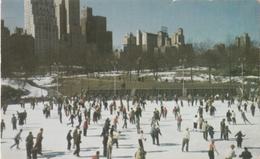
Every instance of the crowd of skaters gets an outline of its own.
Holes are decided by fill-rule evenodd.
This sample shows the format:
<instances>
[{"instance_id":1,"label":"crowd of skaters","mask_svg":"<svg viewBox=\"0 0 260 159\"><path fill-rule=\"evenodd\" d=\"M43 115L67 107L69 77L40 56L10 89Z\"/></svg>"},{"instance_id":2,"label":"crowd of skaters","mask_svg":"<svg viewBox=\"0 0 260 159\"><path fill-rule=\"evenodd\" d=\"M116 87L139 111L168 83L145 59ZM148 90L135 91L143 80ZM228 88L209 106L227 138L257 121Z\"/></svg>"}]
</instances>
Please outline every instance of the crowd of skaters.
<instances>
[{"instance_id":1,"label":"crowd of skaters","mask_svg":"<svg viewBox=\"0 0 260 159\"><path fill-rule=\"evenodd\" d=\"M136 125L136 133L140 135L138 139L138 148L135 154L135 159L144 159L146 155L146 152L144 148L144 141L146 141L140 122L142 117L142 113L145 109L148 100L155 102L159 106L154 111L151 117L151 128L150 133L153 144L160 145L159 138L162 133L160 129L160 124L161 118L167 118L167 107L163 105L163 101L167 100L166 97L158 96L154 98L149 98L134 96L130 101L130 96L126 96L126 105L123 104L123 97L119 98L121 104L117 105L116 99L118 98L114 97L110 105L108 105L108 100L101 96L93 98L89 97L83 93L70 97L61 96L49 98L47 103L43 101L44 104L43 113L46 118L49 118L53 109L57 108L60 123L63 124L63 114L65 114L66 121L68 118L70 123L66 123L69 129L66 137L68 150L75 149L73 154L80 157L80 148L82 133L85 138L87 135L87 130L91 122L94 124L99 122L102 117L102 111L109 111L111 118L106 119L100 135L103 139L103 155L108 159L112 158L113 145L115 144L118 149L119 145L119 141L120 132L118 127L119 119L123 120L123 129L127 129L128 119L131 125L132 124ZM220 140L229 140L229 135L231 132L228 125L232 124L236 125L236 115L231 106L235 100L232 96L206 96L202 98L198 96L187 95L188 106L198 106L198 111L194 115L192 131L188 128L182 131L181 124L183 120L181 112L182 107L184 107L183 100L176 95L173 98L175 102L172 111L177 124L177 131L182 132L183 135L181 150L184 152L189 150L190 133L193 131L202 132L203 139L207 141L209 140L209 146L208 155L210 159L214 159L214 152L218 153L214 144L216 137L214 137L215 129L216 125L210 125L204 118L205 112L214 117L216 109L214 104L215 99L220 100L224 103L224 99L228 101L227 107L230 108L225 114L226 118L221 120L220 125ZM35 145L33 140L34 138L31 131L26 138L27 159L37 158L37 154L42 155L42 149L43 129L42 127L37 135ZM238 101L237 109L241 113L241 117L245 124L252 124L246 116L248 104L251 102L250 110L253 118L255 115L256 104L260 110L260 99L258 97L246 100L237 99ZM17 130L17 119L20 126L26 124L27 113L25 109L25 105L24 101L20 101L21 108L24 108L24 112L17 112L17 118L14 113L11 121L13 130ZM246 135L240 131L235 134L237 144L237 148L242 148L243 137ZM19 149L19 142L21 139L22 128L14 138L15 144L10 147L11 148L15 146ZM246 159L252 158L251 154L245 146L243 153L239 157ZM226 157L227 159L231 159L236 156L235 151L235 147L232 143L231 148L231 155ZM6 126L3 119L1 122L1 139ZM31 109L34 109L37 104L37 100L33 99L31 102ZM3 110L5 115L8 105L3 105ZM97 151L93 158L99 158L100 153ZM73 139L73 144L71 149L71 143ZM70 128L74 128L73 132ZM207 138L209 134L210 139Z\"/></svg>"}]
</instances>

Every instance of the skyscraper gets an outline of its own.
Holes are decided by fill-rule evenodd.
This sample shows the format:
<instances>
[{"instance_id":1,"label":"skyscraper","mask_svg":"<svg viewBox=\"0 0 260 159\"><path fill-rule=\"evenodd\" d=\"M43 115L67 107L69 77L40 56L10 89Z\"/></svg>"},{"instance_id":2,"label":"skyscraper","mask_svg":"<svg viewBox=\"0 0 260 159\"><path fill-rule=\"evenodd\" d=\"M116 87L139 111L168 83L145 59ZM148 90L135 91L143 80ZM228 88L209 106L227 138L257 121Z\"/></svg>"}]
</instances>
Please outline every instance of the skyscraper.
<instances>
[{"instance_id":1,"label":"skyscraper","mask_svg":"<svg viewBox=\"0 0 260 159\"><path fill-rule=\"evenodd\" d=\"M107 28L106 17L100 16L93 16L92 12L92 8L88 7L82 10L81 23L81 31L86 40L87 43L90 44L95 44L99 53L107 53L112 52L112 33L111 31L107 31Z\"/></svg>"},{"instance_id":2,"label":"skyscraper","mask_svg":"<svg viewBox=\"0 0 260 159\"><path fill-rule=\"evenodd\" d=\"M181 46L185 45L185 41L184 37L183 30L182 28L178 28L178 30L172 37L172 45L174 46L178 46L176 47Z\"/></svg>"},{"instance_id":3,"label":"skyscraper","mask_svg":"<svg viewBox=\"0 0 260 159\"><path fill-rule=\"evenodd\" d=\"M63 39L65 35L66 36L67 36L70 41L76 43L78 43L78 38L79 40L81 35L80 24L80 1L78 0L55 0L55 7L56 12L55 12L57 20L58 30L59 39Z\"/></svg>"},{"instance_id":4,"label":"skyscraper","mask_svg":"<svg viewBox=\"0 0 260 159\"><path fill-rule=\"evenodd\" d=\"M24 16L25 20L24 21L26 33L33 36L35 40L34 43L35 53L37 56L44 57L52 58L53 55L58 52L58 41L57 24L55 15L55 11L54 0L24 0Z\"/></svg>"}]
</instances>

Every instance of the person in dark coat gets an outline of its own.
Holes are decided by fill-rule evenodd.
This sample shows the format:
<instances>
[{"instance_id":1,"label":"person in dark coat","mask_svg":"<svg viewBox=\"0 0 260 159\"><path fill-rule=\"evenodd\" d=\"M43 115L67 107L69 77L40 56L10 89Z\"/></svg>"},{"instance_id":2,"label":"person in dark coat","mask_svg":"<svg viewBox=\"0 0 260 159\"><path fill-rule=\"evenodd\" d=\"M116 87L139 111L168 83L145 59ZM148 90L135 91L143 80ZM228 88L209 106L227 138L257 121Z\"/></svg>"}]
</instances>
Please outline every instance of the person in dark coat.
<instances>
[{"instance_id":1,"label":"person in dark coat","mask_svg":"<svg viewBox=\"0 0 260 159\"><path fill-rule=\"evenodd\" d=\"M2 106L3 112L3 114L5 114L7 110L8 105L7 104L3 104Z\"/></svg>"},{"instance_id":2,"label":"person in dark coat","mask_svg":"<svg viewBox=\"0 0 260 159\"><path fill-rule=\"evenodd\" d=\"M226 114L227 121L230 125L231 120L232 121L231 117L232 115L229 109L228 112Z\"/></svg>"},{"instance_id":3,"label":"person in dark coat","mask_svg":"<svg viewBox=\"0 0 260 159\"><path fill-rule=\"evenodd\" d=\"M11 120L13 129L14 130L18 129L17 128L17 119L13 113L13 116Z\"/></svg>"},{"instance_id":4,"label":"person in dark coat","mask_svg":"<svg viewBox=\"0 0 260 159\"><path fill-rule=\"evenodd\" d=\"M213 126L209 125L208 128L208 132L211 139L214 139L214 130Z\"/></svg>"},{"instance_id":5,"label":"person in dark coat","mask_svg":"<svg viewBox=\"0 0 260 159\"><path fill-rule=\"evenodd\" d=\"M224 140L229 140L229 132L231 135L231 132L228 126L226 126L224 132Z\"/></svg>"},{"instance_id":6,"label":"person in dark coat","mask_svg":"<svg viewBox=\"0 0 260 159\"><path fill-rule=\"evenodd\" d=\"M251 159L252 157L251 151L250 153L247 148L248 147L244 147L244 151L239 155L240 158L245 159Z\"/></svg>"},{"instance_id":7,"label":"person in dark coat","mask_svg":"<svg viewBox=\"0 0 260 159\"><path fill-rule=\"evenodd\" d=\"M156 144L159 145L160 145L159 140L159 134L162 135L159 127L153 127L152 129L151 136L152 134L153 144L155 144L155 140L156 140Z\"/></svg>"},{"instance_id":8,"label":"person in dark coat","mask_svg":"<svg viewBox=\"0 0 260 159\"><path fill-rule=\"evenodd\" d=\"M255 113L255 108L256 108L254 104L255 103L252 103L250 108L252 116L254 117Z\"/></svg>"},{"instance_id":9,"label":"person in dark coat","mask_svg":"<svg viewBox=\"0 0 260 159\"><path fill-rule=\"evenodd\" d=\"M21 149L19 147L19 145L21 138L22 129L20 129L19 133L15 136L14 141L15 139L15 143L9 148L12 149L15 145L17 149Z\"/></svg>"},{"instance_id":10,"label":"person in dark coat","mask_svg":"<svg viewBox=\"0 0 260 159\"><path fill-rule=\"evenodd\" d=\"M226 127L225 123L225 119L221 119L223 120L220 122L220 129L221 137L219 138L223 139L224 137L225 125Z\"/></svg>"},{"instance_id":11,"label":"person in dark coat","mask_svg":"<svg viewBox=\"0 0 260 159\"><path fill-rule=\"evenodd\" d=\"M74 114L71 114L70 119L70 120L72 122L68 123L72 125L73 128L74 124L74 118L75 118Z\"/></svg>"},{"instance_id":12,"label":"person in dark coat","mask_svg":"<svg viewBox=\"0 0 260 159\"><path fill-rule=\"evenodd\" d=\"M79 131L79 134L77 134L75 142L76 148L73 154L79 157L80 150L81 136L82 131Z\"/></svg>"},{"instance_id":13,"label":"person in dark coat","mask_svg":"<svg viewBox=\"0 0 260 159\"><path fill-rule=\"evenodd\" d=\"M5 128L6 127L5 124L4 120L2 118L1 123L1 137L2 139L3 131Z\"/></svg>"},{"instance_id":14,"label":"person in dark coat","mask_svg":"<svg viewBox=\"0 0 260 159\"><path fill-rule=\"evenodd\" d=\"M68 145L67 143L67 150L70 150L71 148L71 142L72 138L71 131L73 130L69 130L69 131L66 137Z\"/></svg>"},{"instance_id":15,"label":"person in dark coat","mask_svg":"<svg viewBox=\"0 0 260 159\"><path fill-rule=\"evenodd\" d=\"M31 159L32 157L32 151L34 142L33 141L33 137L32 132L29 132L28 136L26 138L26 145L27 159Z\"/></svg>"},{"instance_id":16,"label":"person in dark coat","mask_svg":"<svg viewBox=\"0 0 260 159\"><path fill-rule=\"evenodd\" d=\"M43 128L41 128L39 133L37 134L35 148L37 149L37 153L41 155L42 155L42 145L43 135L42 137L43 133Z\"/></svg>"},{"instance_id":17,"label":"person in dark coat","mask_svg":"<svg viewBox=\"0 0 260 159\"><path fill-rule=\"evenodd\" d=\"M234 136L236 137L237 147L239 148L243 147L242 146L243 137L245 137L244 133L243 135L241 131L240 131Z\"/></svg>"},{"instance_id":18,"label":"person in dark coat","mask_svg":"<svg viewBox=\"0 0 260 159\"><path fill-rule=\"evenodd\" d=\"M75 148L77 135L78 135L78 128L77 126L73 132L73 148Z\"/></svg>"},{"instance_id":19,"label":"person in dark coat","mask_svg":"<svg viewBox=\"0 0 260 159\"><path fill-rule=\"evenodd\" d=\"M80 127L82 122L82 114L80 112L78 115L78 127Z\"/></svg>"},{"instance_id":20,"label":"person in dark coat","mask_svg":"<svg viewBox=\"0 0 260 159\"><path fill-rule=\"evenodd\" d=\"M58 112L60 123L62 123L62 106L60 104L58 107Z\"/></svg>"}]
</instances>

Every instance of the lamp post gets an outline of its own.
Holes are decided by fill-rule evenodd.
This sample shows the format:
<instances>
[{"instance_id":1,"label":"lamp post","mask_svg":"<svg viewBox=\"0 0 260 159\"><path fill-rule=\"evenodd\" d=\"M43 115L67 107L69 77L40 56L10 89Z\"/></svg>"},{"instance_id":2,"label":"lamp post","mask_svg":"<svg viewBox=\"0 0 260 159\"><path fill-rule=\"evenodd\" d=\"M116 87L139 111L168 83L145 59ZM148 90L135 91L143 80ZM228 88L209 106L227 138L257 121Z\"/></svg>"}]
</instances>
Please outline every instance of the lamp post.
<instances>
[{"instance_id":1,"label":"lamp post","mask_svg":"<svg viewBox=\"0 0 260 159\"><path fill-rule=\"evenodd\" d=\"M112 63L114 74L113 72L114 77L113 81L114 93L114 97L116 97L116 66L117 62L115 61L111 62L111 65Z\"/></svg>"},{"instance_id":2,"label":"lamp post","mask_svg":"<svg viewBox=\"0 0 260 159\"><path fill-rule=\"evenodd\" d=\"M182 59L179 60L179 61L182 65L182 95L184 98L185 94L185 89L184 76L184 64L186 61L186 59L184 58Z\"/></svg>"},{"instance_id":3,"label":"lamp post","mask_svg":"<svg viewBox=\"0 0 260 159\"><path fill-rule=\"evenodd\" d=\"M244 96L244 63L246 59L244 58L240 58L238 59L241 64L241 69L242 83L242 99Z\"/></svg>"}]
</instances>

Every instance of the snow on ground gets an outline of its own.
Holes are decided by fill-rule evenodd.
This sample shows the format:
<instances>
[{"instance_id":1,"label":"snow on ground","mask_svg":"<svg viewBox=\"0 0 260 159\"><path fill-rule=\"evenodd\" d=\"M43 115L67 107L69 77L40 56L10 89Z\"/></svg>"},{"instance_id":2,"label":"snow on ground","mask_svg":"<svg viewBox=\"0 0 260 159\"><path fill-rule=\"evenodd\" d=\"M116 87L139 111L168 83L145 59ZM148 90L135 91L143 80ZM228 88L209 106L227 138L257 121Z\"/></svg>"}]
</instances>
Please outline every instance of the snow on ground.
<instances>
[{"instance_id":1,"label":"snow on ground","mask_svg":"<svg viewBox=\"0 0 260 159\"><path fill-rule=\"evenodd\" d=\"M31 110L29 104L26 104L26 109L28 113L27 123L25 126L17 128L23 128L22 136L23 140L20 144L21 149L19 150L9 148L14 142L13 137L17 134L18 130L14 131L11 128L11 118L12 114L16 114L16 111L20 109L19 105L9 105L6 115L1 114L6 123L6 129L4 132L3 138L1 141L1 150L3 159L26 159L25 138L31 130L34 136L38 133L40 128L44 128L43 137L43 156L38 158L45 159L68 159L79 158L74 156L73 155L73 150L69 151L66 148L66 135L69 129L74 129L66 124L70 121L68 121L63 112L63 124L59 123L58 115L56 105L51 113L51 118L46 119L42 113L43 104L41 103L37 105L35 111ZM160 107L155 103L147 102L146 110L143 112L143 116L141 119L141 128L143 129L147 139L144 143L144 147L147 152L147 159L156 159L160 158L167 159L207 159L208 157L207 151L209 143L202 139L202 133L193 131L191 134L189 152L181 152L182 133L177 131L177 126L172 110L176 102L168 101L162 104L168 108L168 115L167 119L161 119L160 124L162 135L160 138L160 146L153 145L152 140L149 134L151 118L154 109ZM253 155L253 159L257 159L260 155L260 144L259 140L260 124L260 113L258 109L256 111L256 116L252 117L250 112L245 113L253 125L245 125L242 121L240 114L234 104L231 108L235 110L237 119L237 125L230 125L231 132L229 141L224 141L216 140L216 146L221 155L216 155L216 159L224 159L225 155L229 149L230 145L235 143L234 134L240 130L246 134L243 144L243 146L248 146ZM113 147L113 158L122 159L133 159L138 146L138 137L135 126L128 123L128 129L121 129L123 122L120 118L119 123L119 130L122 131L119 141L119 148ZM98 150L102 153L102 138L100 136L105 119L110 116L108 111L102 111L102 119L96 124L91 123L88 130L88 136L82 138L80 158L89 158ZM215 117L212 117L205 113L205 119L216 129L215 138L219 140L220 134L219 129L219 124L228 109L227 106L227 102L223 103L217 101L213 104L216 106L217 110ZM188 127L192 130L192 123L194 115L197 111L197 106L188 106L186 101L184 101L184 107L181 107L181 113L183 117L182 130ZM242 149L235 149L237 154L241 154ZM122 102L126 105L125 101Z\"/></svg>"},{"instance_id":2,"label":"snow on ground","mask_svg":"<svg viewBox=\"0 0 260 159\"><path fill-rule=\"evenodd\" d=\"M56 84L53 84L53 82L55 78L54 76L46 76L44 77L38 77L30 78L30 80L31 80L36 84L39 86L44 87L49 87L56 86Z\"/></svg>"},{"instance_id":3,"label":"snow on ground","mask_svg":"<svg viewBox=\"0 0 260 159\"><path fill-rule=\"evenodd\" d=\"M43 96L47 96L48 92L46 90L33 86L26 82L21 80L5 79L1 79L1 85L4 85L9 86L15 89L18 89L25 90L29 91L29 94L24 96L22 96L22 98L39 97Z\"/></svg>"}]
</instances>

